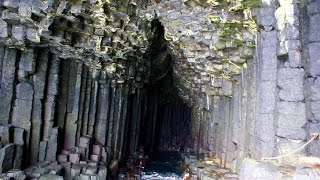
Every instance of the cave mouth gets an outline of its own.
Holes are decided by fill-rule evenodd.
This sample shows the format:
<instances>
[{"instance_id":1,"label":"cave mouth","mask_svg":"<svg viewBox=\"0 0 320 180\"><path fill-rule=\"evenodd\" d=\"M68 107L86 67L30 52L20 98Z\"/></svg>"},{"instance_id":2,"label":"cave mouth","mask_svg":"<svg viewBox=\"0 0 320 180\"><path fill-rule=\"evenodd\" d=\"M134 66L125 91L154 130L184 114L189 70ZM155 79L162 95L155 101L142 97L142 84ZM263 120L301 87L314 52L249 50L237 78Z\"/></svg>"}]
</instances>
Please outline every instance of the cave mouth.
<instances>
[{"instance_id":1,"label":"cave mouth","mask_svg":"<svg viewBox=\"0 0 320 180\"><path fill-rule=\"evenodd\" d=\"M146 99L151 102L146 104L152 105L147 107L146 106L147 116L142 124L141 133L139 139L139 144L143 145L148 153L163 151L182 151L187 144L186 137L190 136L190 117L191 109L183 101L179 96L177 87L175 83L173 74L174 58L169 51L168 44L164 37L165 29L156 18L152 23L152 29L154 33L147 56L150 63L150 75L149 84L146 85L147 94L148 98ZM156 121L149 125L150 120ZM152 134L148 133L151 128ZM149 141L151 136L151 142Z\"/></svg>"},{"instance_id":2,"label":"cave mouth","mask_svg":"<svg viewBox=\"0 0 320 180\"><path fill-rule=\"evenodd\" d=\"M191 109L183 100L179 95L177 86L176 86L173 74L174 57L169 52L166 41L164 38L164 28L158 20L154 20L152 23L152 27L154 34L149 50L147 54L149 59L151 69L149 83L145 85L146 95L146 106L144 109L145 113L141 120L140 127L139 141L137 149L143 148L145 153L150 157L150 163L146 168L147 171L155 171L163 173L172 173L182 175L179 167L181 158L181 154L187 146L191 144L191 132L190 128L191 114Z\"/></svg>"},{"instance_id":3,"label":"cave mouth","mask_svg":"<svg viewBox=\"0 0 320 180\"><path fill-rule=\"evenodd\" d=\"M148 93L148 97L149 105L146 109L146 117L142 119L141 126L139 141L139 145L143 147L145 151L150 155L154 152L171 152L180 152L184 151L185 147L192 143L187 140L191 140L190 130L190 126L191 108L187 104L182 101L178 95L177 91L173 83L172 77L172 73L167 74L160 82L152 86Z\"/></svg>"},{"instance_id":4,"label":"cave mouth","mask_svg":"<svg viewBox=\"0 0 320 180\"><path fill-rule=\"evenodd\" d=\"M149 157L149 161L146 165L143 176L145 179L154 178L177 178L181 177L183 170L181 167L182 159L182 154L186 148L191 144L191 134L190 127L191 109L178 95L176 88L173 83L172 73L168 73L165 77L151 87L147 92L148 95L147 100L149 105L146 109L146 117L142 119L139 140L138 152L144 152ZM139 150L143 147L143 151Z\"/></svg>"}]
</instances>

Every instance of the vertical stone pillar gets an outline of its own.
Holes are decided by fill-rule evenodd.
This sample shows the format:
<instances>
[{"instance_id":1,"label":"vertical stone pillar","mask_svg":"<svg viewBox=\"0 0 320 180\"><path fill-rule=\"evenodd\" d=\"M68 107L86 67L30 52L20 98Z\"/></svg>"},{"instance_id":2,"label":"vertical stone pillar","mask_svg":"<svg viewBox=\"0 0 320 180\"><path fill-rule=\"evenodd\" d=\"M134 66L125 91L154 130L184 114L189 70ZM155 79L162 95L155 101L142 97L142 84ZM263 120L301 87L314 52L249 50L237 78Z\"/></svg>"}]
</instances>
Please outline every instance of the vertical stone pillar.
<instances>
[{"instance_id":1,"label":"vertical stone pillar","mask_svg":"<svg viewBox=\"0 0 320 180\"><path fill-rule=\"evenodd\" d=\"M13 112L12 120L12 124L17 127L21 127L21 128L25 129L26 137L26 143L27 149L29 146L30 135L31 125L31 121L32 103L34 91L32 85L28 84L29 83L21 82L23 83L19 83L16 87L16 97L15 104Z\"/></svg>"},{"instance_id":2,"label":"vertical stone pillar","mask_svg":"<svg viewBox=\"0 0 320 180\"><path fill-rule=\"evenodd\" d=\"M87 135L88 130L88 126L90 105L91 95L92 79L92 73L91 75L89 68L87 73L88 73L86 81L85 98L85 102L83 112L81 134L83 135Z\"/></svg>"},{"instance_id":3,"label":"vertical stone pillar","mask_svg":"<svg viewBox=\"0 0 320 180\"><path fill-rule=\"evenodd\" d=\"M306 60L302 63L305 65L305 70L308 75L305 82L307 85L305 96L306 94L306 110L308 121L308 132L311 133L320 132L320 113L319 109L320 105L320 64L319 60L320 54L320 34L319 36L320 27L319 23L320 19L320 1L308 1L308 3L300 3L301 10L300 21L301 25L302 25L301 29L303 30L301 34L302 38L303 50L303 60ZM320 141L314 141L310 145L309 151L310 155L316 156L320 156L320 151L319 147L320 145Z\"/></svg>"},{"instance_id":4,"label":"vertical stone pillar","mask_svg":"<svg viewBox=\"0 0 320 180\"><path fill-rule=\"evenodd\" d=\"M39 146L40 141L44 138L42 137L41 137L43 121L43 113L44 105L42 102L44 98L44 93L46 86L47 72L48 68L49 50L47 49L40 48L36 50L35 49L34 54L30 54L22 56L23 57L25 57L29 59L33 59L34 56L34 60L36 68L32 77L33 86L34 90L34 96L32 104L32 116L31 121L32 125L30 143L30 163L32 164L36 164L38 160Z\"/></svg>"},{"instance_id":5,"label":"vertical stone pillar","mask_svg":"<svg viewBox=\"0 0 320 180\"><path fill-rule=\"evenodd\" d=\"M47 92L44 105L44 113L43 132L43 136L48 138L50 137L52 132L51 132L54 122L54 117L55 111L56 105L55 107L56 101L56 96L58 93L59 74L60 64L60 58L55 54L51 54L50 59L50 66L49 73L47 79Z\"/></svg>"},{"instance_id":6,"label":"vertical stone pillar","mask_svg":"<svg viewBox=\"0 0 320 180\"><path fill-rule=\"evenodd\" d=\"M106 135L108 123L107 121L108 117L109 109L109 92L110 84L109 80L106 79L106 72L101 70L99 84L100 84L99 89L98 103L97 112L97 118L95 130L95 135L96 141L102 144L103 145L105 145L106 141Z\"/></svg>"},{"instance_id":7,"label":"vertical stone pillar","mask_svg":"<svg viewBox=\"0 0 320 180\"><path fill-rule=\"evenodd\" d=\"M274 152L273 152L275 145L275 132L274 128L275 122L275 115L277 95L276 96L277 86L276 82L278 62L277 55L278 46L277 33L275 30L275 19L274 15L275 11L275 4L270 1L265 1L260 9L259 23L265 28L258 34L258 41L257 46L259 67L260 67L258 76L259 80L257 94L257 113L255 118L256 120L255 124L256 128L255 130L257 135L255 140L256 148L252 153L254 158L260 158L266 156L273 156Z\"/></svg>"},{"instance_id":8,"label":"vertical stone pillar","mask_svg":"<svg viewBox=\"0 0 320 180\"><path fill-rule=\"evenodd\" d=\"M61 62L61 70L59 74L60 78L59 89L59 94L58 96L56 110L55 109L56 115L56 120L57 124L60 129L64 129L65 123L66 110L68 94L68 85L69 73L69 69L70 61L68 61L64 59L62 59Z\"/></svg>"},{"instance_id":9,"label":"vertical stone pillar","mask_svg":"<svg viewBox=\"0 0 320 180\"><path fill-rule=\"evenodd\" d=\"M123 106L121 114L121 120L120 118L121 123L120 125L121 129L120 138L118 153L118 157L119 161L122 161L124 156L123 151L124 153L125 139L126 131L125 127L127 127L127 119L128 101L128 97L129 89L128 84L125 84L124 87L124 91L123 100L124 98Z\"/></svg>"},{"instance_id":10,"label":"vertical stone pillar","mask_svg":"<svg viewBox=\"0 0 320 180\"><path fill-rule=\"evenodd\" d=\"M277 114L276 131L277 153L282 154L288 152L303 144L306 137L306 132L304 127L307 122L304 92L304 81L305 71L303 67L300 27L299 18L299 2L288 0L290 1L279 0L280 7L275 11L275 16L277 20L277 26L279 42L278 58L280 65L278 71L277 85L279 88L279 99L277 103ZM310 69L311 73L315 69Z\"/></svg>"},{"instance_id":11,"label":"vertical stone pillar","mask_svg":"<svg viewBox=\"0 0 320 180\"><path fill-rule=\"evenodd\" d=\"M6 47L2 62L2 69L0 89L0 97L1 101L0 106L0 123L5 124L9 123L10 119L10 115L12 104L12 100L14 89L14 82L16 67L17 50L13 48L10 48Z\"/></svg>"},{"instance_id":12,"label":"vertical stone pillar","mask_svg":"<svg viewBox=\"0 0 320 180\"><path fill-rule=\"evenodd\" d=\"M98 87L98 78L97 76L99 75L96 69L94 69L92 73L93 79L91 89L90 107L89 112L89 117L88 126L87 135L93 136L94 126L96 122L97 101Z\"/></svg>"},{"instance_id":13,"label":"vertical stone pillar","mask_svg":"<svg viewBox=\"0 0 320 180\"><path fill-rule=\"evenodd\" d=\"M78 62L74 61L70 63L69 79L68 94L67 107L67 111L65 124L64 131L64 148L67 149L72 149L75 147L76 143L77 122L78 118L79 106L80 92L81 84L82 62Z\"/></svg>"}]
</instances>

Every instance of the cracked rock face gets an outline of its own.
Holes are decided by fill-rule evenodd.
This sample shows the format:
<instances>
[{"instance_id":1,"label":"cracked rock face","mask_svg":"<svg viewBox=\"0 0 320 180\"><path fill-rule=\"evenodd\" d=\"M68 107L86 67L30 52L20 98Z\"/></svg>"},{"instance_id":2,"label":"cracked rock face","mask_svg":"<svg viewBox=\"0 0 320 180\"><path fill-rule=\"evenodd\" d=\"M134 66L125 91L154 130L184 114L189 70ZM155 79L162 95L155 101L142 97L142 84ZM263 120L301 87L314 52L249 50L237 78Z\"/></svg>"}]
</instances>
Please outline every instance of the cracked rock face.
<instances>
[{"instance_id":1,"label":"cracked rock face","mask_svg":"<svg viewBox=\"0 0 320 180\"><path fill-rule=\"evenodd\" d=\"M143 2L123 1L118 2L97 0L93 1L52 1L21 2L15 1L3 1L2 19L0 23L3 44L24 50L28 49L27 45L50 47L53 52L63 59L78 59L86 65L100 69L104 68L110 76L115 76L121 80L125 69L131 66L126 63L128 59L135 59L136 66L146 66L146 70L150 69L148 63L142 63L143 55L147 50L153 34L151 30L151 21L155 19L159 20L164 28L164 36L168 43L170 51L174 56L174 70L175 80L180 92L180 97L185 97L186 101L193 102L196 95L201 92L212 95L225 95L230 96L229 92L224 92L220 81L225 81L227 85L234 81L233 77L240 74L242 68L246 68L247 62L252 59L254 54L256 25L255 20L255 15L252 9L258 2L254 1L234 2L224 1L220 2L214 1L203 2L199 1L167 1L153 2L147 5ZM150 74L143 71L142 74Z\"/></svg>"},{"instance_id":2,"label":"cracked rock face","mask_svg":"<svg viewBox=\"0 0 320 180\"><path fill-rule=\"evenodd\" d=\"M230 83L234 81L233 77L240 74L243 68L246 68L247 62L253 59L255 44L255 35L257 28L255 21L255 16L251 9L254 5L254 1L250 4L243 3L239 2L229 3L225 1L219 2L213 1L192 3L180 1L162 1L146 8L151 12L154 12L154 16L159 19L164 28L164 36L168 43L171 53L175 55L173 68L176 81L182 97L189 96L193 98L200 92L204 92L211 95L231 95L227 92L223 92L222 84L216 83L222 80Z\"/></svg>"}]
</instances>

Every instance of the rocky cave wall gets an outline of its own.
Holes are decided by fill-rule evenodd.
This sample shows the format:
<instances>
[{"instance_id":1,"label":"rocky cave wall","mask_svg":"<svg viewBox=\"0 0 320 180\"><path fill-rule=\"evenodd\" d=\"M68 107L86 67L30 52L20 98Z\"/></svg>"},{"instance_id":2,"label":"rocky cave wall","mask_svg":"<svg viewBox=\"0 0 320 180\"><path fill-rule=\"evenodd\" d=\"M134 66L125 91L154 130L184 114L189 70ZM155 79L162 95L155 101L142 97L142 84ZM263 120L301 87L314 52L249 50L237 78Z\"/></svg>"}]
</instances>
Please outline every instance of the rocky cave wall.
<instances>
[{"instance_id":1,"label":"rocky cave wall","mask_svg":"<svg viewBox=\"0 0 320 180\"><path fill-rule=\"evenodd\" d=\"M25 153L24 165L34 164L38 162L59 160L76 162L88 159L105 162L115 159L122 161L126 155L134 155L142 138L138 132L142 131L145 137L154 137L155 130L143 131L145 123L155 128L160 101L155 94L162 92L150 90L149 85L155 89L160 88L161 84L154 85L157 78L163 78L167 73L167 61L163 61L170 54L170 67L172 75L173 85L180 100L191 108L190 130L191 140L184 150L190 153L202 154L217 158L221 166L229 167L236 171L240 168L242 159L248 157L256 159L277 155L300 145L307 140L309 133L318 131L318 99L319 85L318 40L320 4L315 0L282 0L206 1L169 1L145 2L123 1L115 2L94 0L86 1L26 1L1 0L0 36L1 45L0 52L0 102L1 142L15 147L15 153ZM150 52L150 45L158 38L156 34L159 29L151 25L155 18L161 24L166 46L160 54ZM318 141L303 153L314 155L319 155ZM102 150L96 154L89 142ZM146 140L144 145L154 145L153 140ZM6 152L8 146L4 146L2 151Z\"/></svg>"}]
</instances>

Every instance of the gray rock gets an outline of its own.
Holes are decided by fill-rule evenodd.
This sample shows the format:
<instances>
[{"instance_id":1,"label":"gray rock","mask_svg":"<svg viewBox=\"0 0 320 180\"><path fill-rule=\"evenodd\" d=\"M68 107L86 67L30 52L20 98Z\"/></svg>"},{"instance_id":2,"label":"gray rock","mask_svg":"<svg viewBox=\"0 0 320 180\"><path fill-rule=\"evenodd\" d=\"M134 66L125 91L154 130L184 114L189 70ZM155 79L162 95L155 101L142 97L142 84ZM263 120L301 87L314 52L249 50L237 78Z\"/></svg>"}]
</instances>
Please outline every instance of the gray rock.
<instances>
[{"instance_id":1,"label":"gray rock","mask_svg":"<svg viewBox=\"0 0 320 180\"><path fill-rule=\"evenodd\" d=\"M59 78L58 74L49 74L48 85L48 87L50 87L48 90L48 94L53 95L59 94L58 93L58 86Z\"/></svg>"},{"instance_id":2,"label":"gray rock","mask_svg":"<svg viewBox=\"0 0 320 180\"><path fill-rule=\"evenodd\" d=\"M299 27L297 26L290 26L285 29L286 31L286 39L291 40L295 40L300 39L300 34Z\"/></svg>"},{"instance_id":3,"label":"gray rock","mask_svg":"<svg viewBox=\"0 0 320 180\"><path fill-rule=\"evenodd\" d=\"M40 100L34 99L33 101L32 116L31 121L32 125L31 136L31 140L30 149L31 147L30 154L30 163L32 164L36 164L38 160L38 154L39 156L41 155L42 156L43 151L39 153L39 148L40 148L39 144L41 145L40 141L41 139L40 135L41 131L42 121L42 111L43 113L42 106L42 101ZM43 161L45 160L41 158L42 159L38 161ZM45 157L45 154L43 154L43 158ZM46 149L41 149L44 150Z\"/></svg>"},{"instance_id":4,"label":"gray rock","mask_svg":"<svg viewBox=\"0 0 320 180\"><path fill-rule=\"evenodd\" d=\"M17 93L16 94L18 99L28 100L32 100L33 95L34 91L32 85L28 83L23 82L21 83L20 83L16 86L17 90L16 89Z\"/></svg>"},{"instance_id":5,"label":"gray rock","mask_svg":"<svg viewBox=\"0 0 320 180\"><path fill-rule=\"evenodd\" d=\"M36 168L32 171L32 173L28 175L28 174L26 175L30 178L39 178L43 175L47 174L48 173L48 169L40 167Z\"/></svg>"},{"instance_id":6,"label":"gray rock","mask_svg":"<svg viewBox=\"0 0 320 180\"><path fill-rule=\"evenodd\" d=\"M50 164L50 165L46 167L49 171L50 174L59 175L61 175L63 169L61 165L53 163Z\"/></svg>"},{"instance_id":7,"label":"gray rock","mask_svg":"<svg viewBox=\"0 0 320 180\"><path fill-rule=\"evenodd\" d=\"M38 179L41 180L63 180L65 179L61 176L56 175L52 174L45 174L47 175L43 175Z\"/></svg>"},{"instance_id":8,"label":"gray rock","mask_svg":"<svg viewBox=\"0 0 320 180\"><path fill-rule=\"evenodd\" d=\"M0 173L6 172L11 169L12 169L13 165L14 149L14 144L6 144L5 146L0 149Z\"/></svg>"},{"instance_id":9,"label":"gray rock","mask_svg":"<svg viewBox=\"0 0 320 180\"><path fill-rule=\"evenodd\" d=\"M5 38L8 37L8 26L6 22L1 19L0 20L0 36L1 38Z\"/></svg>"},{"instance_id":10,"label":"gray rock","mask_svg":"<svg viewBox=\"0 0 320 180\"><path fill-rule=\"evenodd\" d=\"M262 113L258 115L257 124L256 123L257 129L258 129L257 134L260 140L261 140L264 142L269 142L274 141L274 139L275 131L273 127L274 127L274 115L272 114L266 114Z\"/></svg>"},{"instance_id":11,"label":"gray rock","mask_svg":"<svg viewBox=\"0 0 320 180\"><path fill-rule=\"evenodd\" d=\"M31 122L32 104L32 100L16 99L15 101L15 105L13 111L12 120L12 124L17 127L23 128L25 131L26 142L25 143L28 148L29 144L30 134L31 126Z\"/></svg>"},{"instance_id":12,"label":"gray rock","mask_svg":"<svg viewBox=\"0 0 320 180\"><path fill-rule=\"evenodd\" d=\"M21 54L21 56L19 64L19 70L23 70L29 72L34 72L35 70L34 53L32 50L30 51L23 51Z\"/></svg>"},{"instance_id":13,"label":"gray rock","mask_svg":"<svg viewBox=\"0 0 320 180\"><path fill-rule=\"evenodd\" d=\"M26 178L25 172L20 170L10 170L7 172L7 176L15 179L16 180L25 180Z\"/></svg>"},{"instance_id":14,"label":"gray rock","mask_svg":"<svg viewBox=\"0 0 320 180\"><path fill-rule=\"evenodd\" d=\"M258 21L259 24L266 26L275 26L276 22L276 20L274 14L276 9L273 7L263 7L265 8L260 8L260 17L259 15L260 19Z\"/></svg>"},{"instance_id":15,"label":"gray rock","mask_svg":"<svg viewBox=\"0 0 320 180\"><path fill-rule=\"evenodd\" d=\"M320 60L319 62L320 53L319 48L320 50L320 43L309 43L308 45L310 61L310 72L311 76L315 77L320 75Z\"/></svg>"},{"instance_id":16,"label":"gray rock","mask_svg":"<svg viewBox=\"0 0 320 180\"><path fill-rule=\"evenodd\" d=\"M320 156L320 150L319 148L320 144L320 140L318 139L314 140L309 146L309 150L311 155L314 156ZM320 123L316 122L317 123L309 122L308 126L309 128L309 132L312 133L319 133L320 131Z\"/></svg>"},{"instance_id":17,"label":"gray rock","mask_svg":"<svg viewBox=\"0 0 320 180\"><path fill-rule=\"evenodd\" d=\"M1 79L0 97L1 101L0 106L0 123L5 124L9 123L9 115L11 110L11 106L13 93L13 89L15 74L15 64L16 60L17 50L12 48L6 48L4 57L3 62L2 74Z\"/></svg>"},{"instance_id":18,"label":"gray rock","mask_svg":"<svg viewBox=\"0 0 320 180\"><path fill-rule=\"evenodd\" d=\"M35 43L40 43L40 38L39 31L37 29L29 28L28 27L26 34L27 39L32 42Z\"/></svg>"},{"instance_id":19,"label":"gray rock","mask_svg":"<svg viewBox=\"0 0 320 180\"><path fill-rule=\"evenodd\" d=\"M40 51L38 55L37 64L37 72L36 74L32 76L33 84L35 92L34 93L34 98L37 99L43 99L44 97L44 89L46 85L46 75L48 68L49 50L44 48L45 49L40 49ZM48 134L45 134L45 138L47 138Z\"/></svg>"},{"instance_id":20,"label":"gray rock","mask_svg":"<svg viewBox=\"0 0 320 180\"><path fill-rule=\"evenodd\" d=\"M316 168L302 168L300 169L301 168L297 169L294 173L292 177L293 180L311 180L320 179L320 171Z\"/></svg>"},{"instance_id":21,"label":"gray rock","mask_svg":"<svg viewBox=\"0 0 320 180\"><path fill-rule=\"evenodd\" d=\"M232 88L233 86L232 82L223 78L222 81L222 94L226 96L232 96Z\"/></svg>"},{"instance_id":22,"label":"gray rock","mask_svg":"<svg viewBox=\"0 0 320 180\"><path fill-rule=\"evenodd\" d=\"M100 167L99 165L98 171L98 175L100 180L106 180L107 176L107 167L105 165L101 165Z\"/></svg>"},{"instance_id":23,"label":"gray rock","mask_svg":"<svg viewBox=\"0 0 320 180\"><path fill-rule=\"evenodd\" d=\"M19 0L3 0L3 6L5 6L5 7L10 9L14 9L18 8L19 4Z\"/></svg>"},{"instance_id":24,"label":"gray rock","mask_svg":"<svg viewBox=\"0 0 320 180\"><path fill-rule=\"evenodd\" d=\"M277 128L277 132L276 134L281 137L284 137L290 139L305 139L306 135L305 131L302 127L306 124L307 120L306 119L306 114L305 103L299 102L278 102L278 110L279 116L278 114Z\"/></svg>"},{"instance_id":25,"label":"gray rock","mask_svg":"<svg viewBox=\"0 0 320 180\"><path fill-rule=\"evenodd\" d=\"M302 51L298 49L294 50L289 50L288 54L289 58L290 67L297 68L304 66L301 64L303 64L302 59Z\"/></svg>"},{"instance_id":26,"label":"gray rock","mask_svg":"<svg viewBox=\"0 0 320 180\"><path fill-rule=\"evenodd\" d=\"M320 99L320 78L317 78L313 81L311 78L309 82L310 82L310 100L313 101L319 101Z\"/></svg>"},{"instance_id":27,"label":"gray rock","mask_svg":"<svg viewBox=\"0 0 320 180\"><path fill-rule=\"evenodd\" d=\"M31 9L31 5L28 3L22 2L21 1L18 9L18 12L20 16L29 17L31 17L32 12Z\"/></svg>"},{"instance_id":28,"label":"gray rock","mask_svg":"<svg viewBox=\"0 0 320 180\"><path fill-rule=\"evenodd\" d=\"M268 113L272 114L274 112L275 108L274 103L275 105L276 99L275 95L276 91L276 82L268 81L264 81L260 83L260 85L259 90L260 88L259 97L258 112L261 113Z\"/></svg>"},{"instance_id":29,"label":"gray rock","mask_svg":"<svg viewBox=\"0 0 320 180\"><path fill-rule=\"evenodd\" d=\"M316 32L319 32L320 28L319 22L318 24L320 18L320 14L318 14L316 15L310 16L310 26L308 30L309 30L309 42L318 42L320 41L320 37L319 33Z\"/></svg>"},{"instance_id":30,"label":"gray rock","mask_svg":"<svg viewBox=\"0 0 320 180\"><path fill-rule=\"evenodd\" d=\"M310 2L307 6L307 10L309 15L319 14L318 13L320 12L320 8L319 3L320 5L319 1L312 1L314 2Z\"/></svg>"},{"instance_id":31,"label":"gray rock","mask_svg":"<svg viewBox=\"0 0 320 180\"><path fill-rule=\"evenodd\" d=\"M13 25L11 31L12 36L15 40L19 41L23 41L25 36L25 31L24 26L18 25Z\"/></svg>"},{"instance_id":32,"label":"gray rock","mask_svg":"<svg viewBox=\"0 0 320 180\"><path fill-rule=\"evenodd\" d=\"M304 70L295 68L296 69L287 68L283 68L278 71L278 82L277 82L280 89L279 95L280 99L287 101L303 101L304 99Z\"/></svg>"},{"instance_id":33,"label":"gray rock","mask_svg":"<svg viewBox=\"0 0 320 180\"><path fill-rule=\"evenodd\" d=\"M13 136L13 131L14 129L12 125L6 124L5 125L1 125L0 128L0 134L1 142L2 144L6 144L10 143L13 137L12 134Z\"/></svg>"},{"instance_id":34,"label":"gray rock","mask_svg":"<svg viewBox=\"0 0 320 180\"><path fill-rule=\"evenodd\" d=\"M14 157L13 162L13 169L21 169L21 165L23 157L24 150L24 146L22 145L15 145Z\"/></svg>"},{"instance_id":35,"label":"gray rock","mask_svg":"<svg viewBox=\"0 0 320 180\"><path fill-rule=\"evenodd\" d=\"M41 141L39 145L39 148L38 161L41 162L45 161L47 149L47 141Z\"/></svg>"},{"instance_id":36,"label":"gray rock","mask_svg":"<svg viewBox=\"0 0 320 180\"><path fill-rule=\"evenodd\" d=\"M14 128L13 143L16 145L24 145L24 129L22 128Z\"/></svg>"},{"instance_id":37,"label":"gray rock","mask_svg":"<svg viewBox=\"0 0 320 180\"><path fill-rule=\"evenodd\" d=\"M320 101L311 101L310 103L311 109L310 107L312 117L311 115L310 119L311 117L311 120L319 122L320 120L320 108L319 110L320 106Z\"/></svg>"},{"instance_id":38,"label":"gray rock","mask_svg":"<svg viewBox=\"0 0 320 180\"><path fill-rule=\"evenodd\" d=\"M87 174L93 175L97 173L97 166L89 166L85 171L86 175Z\"/></svg>"},{"instance_id":39,"label":"gray rock","mask_svg":"<svg viewBox=\"0 0 320 180\"><path fill-rule=\"evenodd\" d=\"M71 176L73 177L80 176L82 167L79 165L72 165L71 172Z\"/></svg>"},{"instance_id":40,"label":"gray rock","mask_svg":"<svg viewBox=\"0 0 320 180\"><path fill-rule=\"evenodd\" d=\"M61 164L63 168L63 173L64 171L63 176L66 180L67 179L72 179L71 172L71 163L69 162L67 163L63 163Z\"/></svg>"},{"instance_id":41,"label":"gray rock","mask_svg":"<svg viewBox=\"0 0 320 180\"><path fill-rule=\"evenodd\" d=\"M53 128L49 139L48 142L46 158L46 161L55 161L56 159L57 152L58 140L58 128Z\"/></svg>"},{"instance_id":42,"label":"gray rock","mask_svg":"<svg viewBox=\"0 0 320 180\"><path fill-rule=\"evenodd\" d=\"M242 162L239 179L244 180L251 180L255 179L264 180L276 179L278 175L279 172L278 171L274 165L270 163L260 163L254 160L245 158Z\"/></svg>"}]
</instances>

